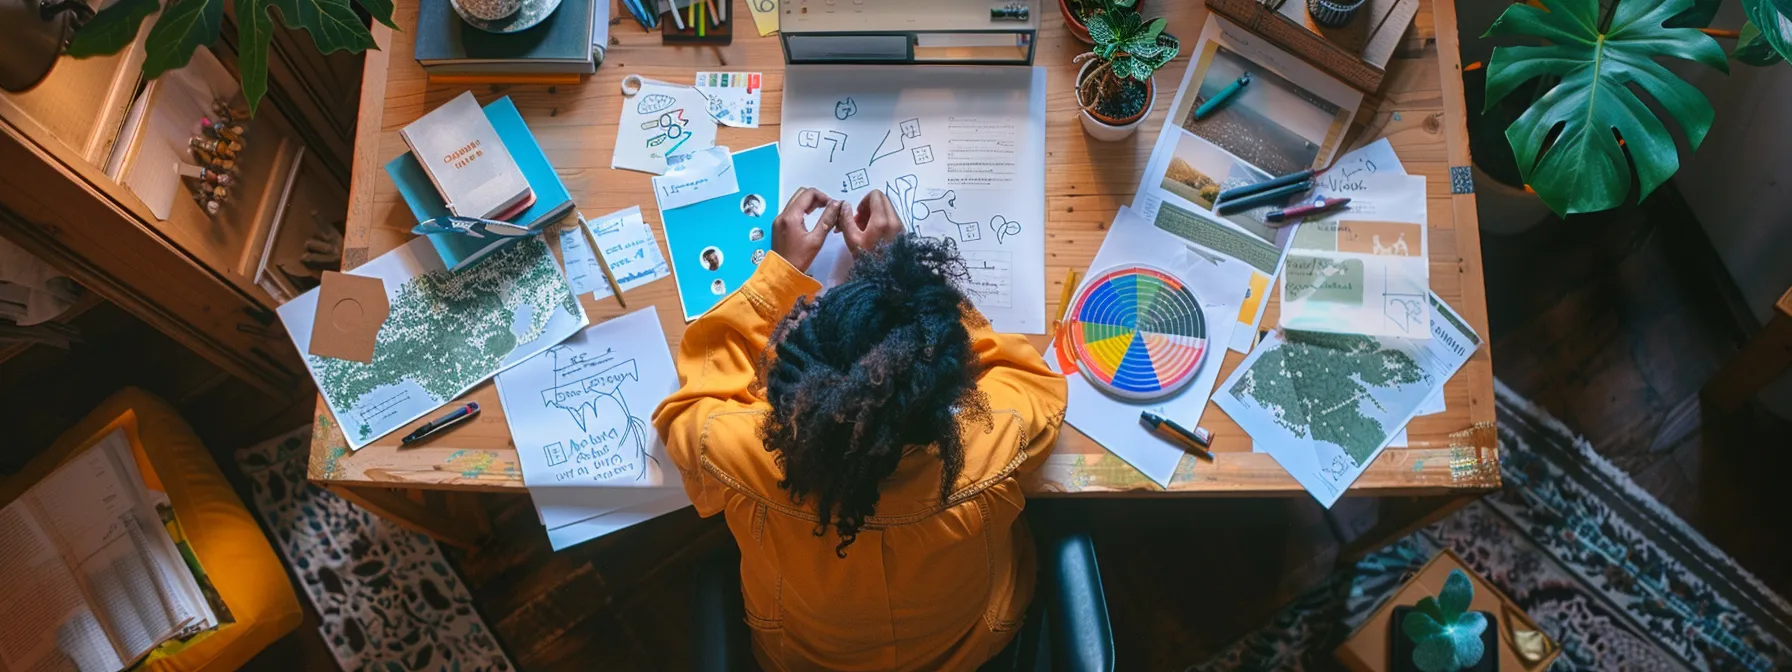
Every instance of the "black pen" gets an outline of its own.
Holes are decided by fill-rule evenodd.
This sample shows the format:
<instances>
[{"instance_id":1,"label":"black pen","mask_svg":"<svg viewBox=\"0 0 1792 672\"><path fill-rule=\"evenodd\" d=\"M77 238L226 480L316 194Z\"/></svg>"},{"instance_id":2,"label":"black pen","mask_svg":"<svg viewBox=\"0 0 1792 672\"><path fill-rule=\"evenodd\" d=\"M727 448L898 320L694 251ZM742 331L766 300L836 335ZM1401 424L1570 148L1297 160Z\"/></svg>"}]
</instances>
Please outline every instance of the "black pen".
<instances>
[{"instance_id":1,"label":"black pen","mask_svg":"<svg viewBox=\"0 0 1792 672\"><path fill-rule=\"evenodd\" d=\"M1190 431L1167 419L1147 411L1140 414L1141 422L1154 432L1178 444L1187 451L1213 462L1214 457L1209 449L1211 433L1203 428L1197 427L1194 431Z\"/></svg>"},{"instance_id":2,"label":"black pen","mask_svg":"<svg viewBox=\"0 0 1792 672\"><path fill-rule=\"evenodd\" d=\"M1264 191L1307 180L1315 176L1315 171L1308 169L1302 171L1260 182L1233 188L1219 193L1216 199L1221 202L1250 195Z\"/></svg>"},{"instance_id":3,"label":"black pen","mask_svg":"<svg viewBox=\"0 0 1792 672\"><path fill-rule=\"evenodd\" d=\"M407 445L423 439L451 426L469 419L478 414L480 409L478 402L468 402L467 404L427 423L403 438L400 445Z\"/></svg>"}]
</instances>

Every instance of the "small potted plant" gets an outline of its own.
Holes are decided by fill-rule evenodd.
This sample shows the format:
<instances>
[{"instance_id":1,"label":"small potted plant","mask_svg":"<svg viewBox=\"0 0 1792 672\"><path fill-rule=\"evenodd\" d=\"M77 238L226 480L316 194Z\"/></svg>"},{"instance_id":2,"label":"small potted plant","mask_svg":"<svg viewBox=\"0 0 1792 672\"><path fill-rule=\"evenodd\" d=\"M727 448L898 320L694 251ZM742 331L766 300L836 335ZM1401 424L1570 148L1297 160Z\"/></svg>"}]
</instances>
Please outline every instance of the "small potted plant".
<instances>
[{"instance_id":1,"label":"small potted plant","mask_svg":"<svg viewBox=\"0 0 1792 672\"><path fill-rule=\"evenodd\" d=\"M1488 655L1489 650L1497 650L1497 622L1486 612L1468 610L1474 595L1473 585L1462 569L1451 570L1438 596L1426 596L1413 607L1395 607L1392 619L1402 627L1391 635L1394 640L1389 664L1392 670L1417 670L1421 672L1456 672L1460 670L1498 670L1498 655Z\"/></svg>"},{"instance_id":2,"label":"small potted plant","mask_svg":"<svg viewBox=\"0 0 1792 672\"><path fill-rule=\"evenodd\" d=\"M1108 0L1059 0L1060 8L1067 28L1075 38L1086 44L1093 44L1087 25L1087 17L1104 12L1108 4ZM1132 5L1136 11L1143 11L1144 0L1135 0Z\"/></svg>"},{"instance_id":3,"label":"small potted plant","mask_svg":"<svg viewBox=\"0 0 1792 672\"><path fill-rule=\"evenodd\" d=\"M1149 113L1155 103L1155 89L1151 74L1179 55L1180 44L1176 36L1163 32L1167 21L1160 17L1146 21L1134 9L1135 0L1098 0L1104 5L1101 10L1088 16L1089 35L1094 39L1093 49L1077 56L1073 62L1082 64L1076 79L1076 92L1084 129L1094 139L1106 141L1120 140L1133 134Z\"/></svg>"}]
</instances>

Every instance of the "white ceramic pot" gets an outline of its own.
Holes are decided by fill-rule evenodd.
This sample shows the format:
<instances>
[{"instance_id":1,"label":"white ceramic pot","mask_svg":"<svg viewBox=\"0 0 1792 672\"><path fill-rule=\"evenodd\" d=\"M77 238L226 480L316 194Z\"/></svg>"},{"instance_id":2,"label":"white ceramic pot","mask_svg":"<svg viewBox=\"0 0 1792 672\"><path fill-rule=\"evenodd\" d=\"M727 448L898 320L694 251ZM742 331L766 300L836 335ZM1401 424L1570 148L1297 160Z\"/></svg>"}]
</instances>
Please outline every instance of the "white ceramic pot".
<instances>
[{"instance_id":1,"label":"white ceramic pot","mask_svg":"<svg viewBox=\"0 0 1792 672\"><path fill-rule=\"evenodd\" d=\"M1095 140L1109 142L1121 140L1133 135L1141 124L1150 116L1155 103L1155 82L1148 86L1148 96L1144 111L1135 119L1127 123L1117 125L1104 120L1091 113L1086 107L1086 101L1082 100L1080 84L1090 69L1097 64L1094 58L1084 63L1076 78L1076 88L1082 125L1086 133Z\"/></svg>"}]
</instances>

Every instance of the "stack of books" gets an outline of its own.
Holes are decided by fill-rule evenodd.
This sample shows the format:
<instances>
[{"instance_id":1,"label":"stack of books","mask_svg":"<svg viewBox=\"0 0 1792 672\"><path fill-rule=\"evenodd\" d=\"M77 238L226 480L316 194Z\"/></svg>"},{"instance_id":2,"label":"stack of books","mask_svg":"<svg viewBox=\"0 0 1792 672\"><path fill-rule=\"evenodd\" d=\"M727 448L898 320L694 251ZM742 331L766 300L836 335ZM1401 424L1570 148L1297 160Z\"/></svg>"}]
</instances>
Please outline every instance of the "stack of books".
<instances>
[{"instance_id":1,"label":"stack of books","mask_svg":"<svg viewBox=\"0 0 1792 672\"><path fill-rule=\"evenodd\" d=\"M432 84L577 84L581 77L595 72L609 41L609 2L596 0L561 0L558 8L538 25L513 33L489 33L466 23L453 9L449 0L424 0L419 10L414 56Z\"/></svg>"},{"instance_id":2,"label":"stack of books","mask_svg":"<svg viewBox=\"0 0 1792 672\"><path fill-rule=\"evenodd\" d=\"M471 92L465 92L402 129L400 134L412 151L389 162L386 169L413 215L421 222L452 215L505 221L538 232L574 208L568 191L508 96L480 108ZM478 237L449 233L428 235L447 269L458 270L521 238L511 237Z\"/></svg>"}]
</instances>

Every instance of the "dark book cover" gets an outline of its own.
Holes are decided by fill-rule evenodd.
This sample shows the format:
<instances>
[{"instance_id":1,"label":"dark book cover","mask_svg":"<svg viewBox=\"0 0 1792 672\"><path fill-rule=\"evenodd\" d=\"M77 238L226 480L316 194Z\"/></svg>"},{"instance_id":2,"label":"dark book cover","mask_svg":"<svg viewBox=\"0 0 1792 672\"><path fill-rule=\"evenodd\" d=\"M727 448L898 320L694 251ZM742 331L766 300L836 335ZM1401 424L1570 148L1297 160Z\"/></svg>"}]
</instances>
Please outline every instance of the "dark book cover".
<instances>
[{"instance_id":1,"label":"dark book cover","mask_svg":"<svg viewBox=\"0 0 1792 672\"><path fill-rule=\"evenodd\" d=\"M425 67L506 63L520 63L525 70L530 63L543 65L554 63L564 65L585 64L585 72L591 72L593 20L597 0L561 0L559 7L538 25L514 33L500 34L483 31L468 24L456 13L448 0L424 0L419 9L414 58Z\"/></svg>"}]
</instances>

